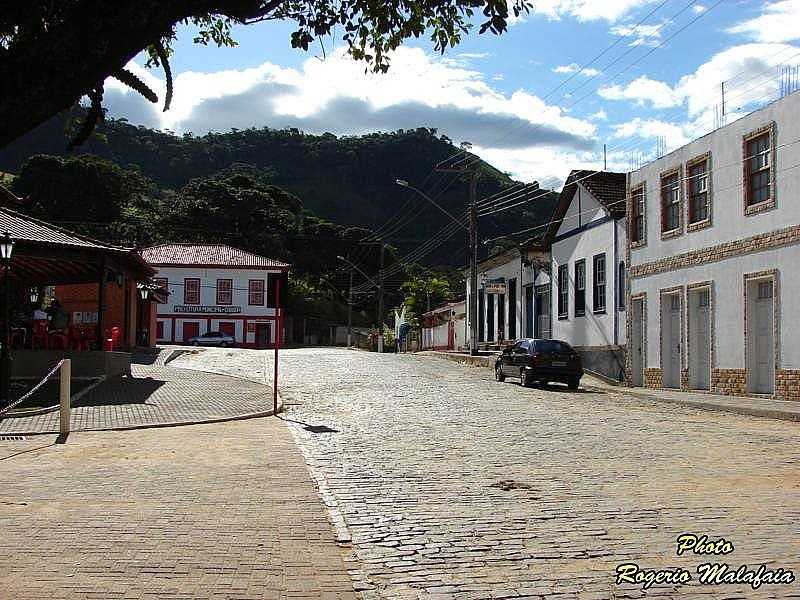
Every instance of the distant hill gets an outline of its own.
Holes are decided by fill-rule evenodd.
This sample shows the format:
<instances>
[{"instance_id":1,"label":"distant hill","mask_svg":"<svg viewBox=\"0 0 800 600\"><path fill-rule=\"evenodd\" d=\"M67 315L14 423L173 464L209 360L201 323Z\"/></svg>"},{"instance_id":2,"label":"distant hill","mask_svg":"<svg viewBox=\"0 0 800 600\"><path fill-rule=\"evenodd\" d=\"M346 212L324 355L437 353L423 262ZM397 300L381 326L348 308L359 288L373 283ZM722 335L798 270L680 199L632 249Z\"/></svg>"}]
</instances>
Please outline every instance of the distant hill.
<instances>
[{"instance_id":1,"label":"distant hill","mask_svg":"<svg viewBox=\"0 0 800 600\"><path fill-rule=\"evenodd\" d=\"M180 136L130 124L123 120L107 119L79 152L104 157L123 167L137 169L160 188L178 190L195 178L212 176L238 163L255 166L264 180L295 195L311 213L340 225L376 230L402 210L406 224L387 238L405 255L438 231L448 221L438 210L395 183L399 177L435 196L441 205L454 213L464 213L468 185L456 175L430 173L432 166L459 151L450 140L427 128L340 138L331 134L309 135L296 130L250 129L195 136L189 134ZM36 154L66 155L67 133L70 115L64 114L44 124L27 136L0 150L0 171L18 173L27 159ZM541 224L551 218L557 195L545 194L536 201L524 206L482 219L479 227L483 239ZM508 176L479 159L478 198L486 197L516 184ZM429 265L463 265L465 260L463 235L455 234L454 238L420 261Z\"/></svg>"}]
</instances>

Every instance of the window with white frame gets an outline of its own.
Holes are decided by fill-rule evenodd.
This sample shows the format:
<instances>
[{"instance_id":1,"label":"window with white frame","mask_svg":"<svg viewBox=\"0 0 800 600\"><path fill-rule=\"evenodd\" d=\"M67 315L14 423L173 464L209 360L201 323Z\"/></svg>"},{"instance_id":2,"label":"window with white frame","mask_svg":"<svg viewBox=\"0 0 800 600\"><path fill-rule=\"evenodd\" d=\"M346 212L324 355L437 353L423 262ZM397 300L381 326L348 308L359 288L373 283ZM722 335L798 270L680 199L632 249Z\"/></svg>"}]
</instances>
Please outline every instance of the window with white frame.
<instances>
[{"instance_id":1,"label":"window with white frame","mask_svg":"<svg viewBox=\"0 0 800 600\"><path fill-rule=\"evenodd\" d=\"M642 243L645 239L645 185L643 184L632 190L631 194L632 200L632 212L630 226L630 235L632 243Z\"/></svg>"},{"instance_id":2,"label":"window with white frame","mask_svg":"<svg viewBox=\"0 0 800 600\"><path fill-rule=\"evenodd\" d=\"M598 313L605 312L606 308L606 258L605 253L593 256L593 312Z\"/></svg>"},{"instance_id":3,"label":"window with white frame","mask_svg":"<svg viewBox=\"0 0 800 600\"><path fill-rule=\"evenodd\" d=\"M189 305L200 305L200 278L186 278L184 281L184 304Z\"/></svg>"},{"instance_id":4,"label":"window with white frame","mask_svg":"<svg viewBox=\"0 0 800 600\"><path fill-rule=\"evenodd\" d=\"M233 287L233 279L217 279L217 290L216 294L217 296L216 301L218 305L232 305Z\"/></svg>"},{"instance_id":5,"label":"window with white frame","mask_svg":"<svg viewBox=\"0 0 800 600\"><path fill-rule=\"evenodd\" d=\"M687 186L689 198L689 213L688 220L690 224L698 223L708 219L709 191L708 180L708 159L706 158L688 165L687 174Z\"/></svg>"},{"instance_id":6,"label":"window with white frame","mask_svg":"<svg viewBox=\"0 0 800 600\"><path fill-rule=\"evenodd\" d=\"M574 307L575 316L585 316L585 290L586 286L585 269L585 259L580 259L582 260L576 261L574 269L575 271L574 280L575 290L574 297L575 309Z\"/></svg>"},{"instance_id":7,"label":"window with white frame","mask_svg":"<svg viewBox=\"0 0 800 600\"><path fill-rule=\"evenodd\" d=\"M248 304L252 306L264 306L265 302L265 284L264 280L249 280L248 300Z\"/></svg>"},{"instance_id":8,"label":"window with white frame","mask_svg":"<svg viewBox=\"0 0 800 600\"><path fill-rule=\"evenodd\" d=\"M746 202L749 206L769 201L771 197L771 135L769 131L747 140L745 146L746 155L745 160L746 184Z\"/></svg>"},{"instance_id":9,"label":"window with white frame","mask_svg":"<svg viewBox=\"0 0 800 600\"><path fill-rule=\"evenodd\" d=\"M558 316L563 319L568 317L568 265L560 265L558 268Z\"/></svg>"},{"instance_id":10,"label":"window with white frame","mask_svg":"<svg viewBox=\"0 0 800 600\"><path fill-rule=\"evenodd\" d=\"M680 227L680 195L679 174L677 171L670 174L662 176L661 182L662 222L662 232L666 233L676 230Z\"/></svg>"}]
</instances>

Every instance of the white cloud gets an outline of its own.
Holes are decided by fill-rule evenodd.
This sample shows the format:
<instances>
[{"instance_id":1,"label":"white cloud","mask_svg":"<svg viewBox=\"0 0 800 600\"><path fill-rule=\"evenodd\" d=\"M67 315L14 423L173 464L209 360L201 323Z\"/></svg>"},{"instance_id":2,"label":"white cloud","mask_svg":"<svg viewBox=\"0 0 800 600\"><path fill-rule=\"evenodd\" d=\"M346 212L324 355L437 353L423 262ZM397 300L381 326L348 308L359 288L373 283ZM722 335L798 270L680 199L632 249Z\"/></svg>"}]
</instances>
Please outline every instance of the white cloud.
<instances>
[{"instance_id":1,"label":"white cloud","mask_svg":"<svg viewBox=\"0 0 800 600\"><path fill-rule=\"evenodd\" d=\"M672 123L656 119L644 119L637 117L632 120L625 123L617 124L612 126L614 138L639 138L644 139L665 138L668 148L674 148L688 143L690 139L683 124Z\"/></svg>"},{"instance_id":2,"label":"white cloud","mask_svg":"<svg viewBox=\"0 0 800 600\"><path fill-rule=\"evenodd\" d=\"M706 11L707 9L704 5L700 4L695 4L692 8L692 9L695 14L699 14Z\"/></svg>"},{"instance_id":3,"label":"white cloud","mask_svg":"<svg viewBox=\"0 0 800 600\"><path fill-rule=\"evenodd\" d=\"M173 107L163 112L120 84L108 82L105 100L111 116L125 116L131 121L180 133L191 131L197 134L247 127L295 127L313 133L329 132L341 135L431 126L456 141L469 140L479 147L494 150L502 157L504 152L569 155L594 150L596 127L592 121L571 116L559 108L522 89L509 94L493 88L492 78L455 61L429 54L418 48L402 47L393 54L391 70L384 75L367 72L340 49L323 61L309 57L299 69L283 68L268 62L253 68L207 72L187 71L176 74ZM133 62L128 65L163 97L164 86L157 71L148 71ZM497 168L514 171L514 162L496 164ZM551 176L550 172L532 174L533 179Z\"/></svg>"},{"instance_id":4,"label":"white cloud","mask_svg":"<svg viewBox=\"0 0 800 600\"><path fill-rule=\"evenodd\" d=\"M620 36L631 37L633 38L628 46L639 46L644 45L654 47L659 45L661 36L661 31L666 22L657 25L646 25L642 24L638 25L617 25L611 28L611 33Z\"/></svg>"},{"instance_id":5,"label":"white cloud","mask_svg":"<svg viewBox=\"0 0 800 600\"><path fill-rule=\"evenodd\" d=\"M576 63L571 63L568 65L562 65L552 68L553 72L561 74L571 74L580 71L582 75L589 77L597 76L602 71L589 67L581 69L581 66Z\"/></svg>"},{"instance_id":6,"label":"white cloud","mask_svg":"<svg viewBox=\"0 0 800 600\"><path fill-rule=\"evenodd\" d=\"M606 111L602 109L592 114L588 115L589 120L599 120L604 121L608 119L608 115Z\"/></svg>"},{"instance_id":7,"label":"white cloud","mask_svg":"<svg viewBox=\"0 0 800 600\"><path fill-rule=\"evenodd\" d=\"M630 100L641 106L648 102L656 109L663 109L678 106L683 102L683 96L666 83L651 79L646 76L641 76L624 86L614 85L602 87L598 90L598 94L602 97L609 100Z\"/></svg>"},{"instance_id":8,"label":"white cloud","mask_svg":"<svg viewBox=\"0 0 800 600\"><path fill-rule=\"evenodd\" d=\"M637 8L655 1L656 0L537 0L533 4L533 11L552 19L558 19L568 16L583 22L598 20L605 20L611 22L615 22Z\"/></svg>"},{"instance_id":9,"label":"white cloud","mask_svg":"<svg viewBox=\"0 0 800 600\"><path fill-rule=\"evenodd\" d=\"M785 42L800 39L800 29L798 25L800 21L800 3L796 0L783 0L765 4L763 12L760 16L742 22L728 29L728 32L745 34L755 41L767 43L772 42Z\"/></svg>"}]
</instances>

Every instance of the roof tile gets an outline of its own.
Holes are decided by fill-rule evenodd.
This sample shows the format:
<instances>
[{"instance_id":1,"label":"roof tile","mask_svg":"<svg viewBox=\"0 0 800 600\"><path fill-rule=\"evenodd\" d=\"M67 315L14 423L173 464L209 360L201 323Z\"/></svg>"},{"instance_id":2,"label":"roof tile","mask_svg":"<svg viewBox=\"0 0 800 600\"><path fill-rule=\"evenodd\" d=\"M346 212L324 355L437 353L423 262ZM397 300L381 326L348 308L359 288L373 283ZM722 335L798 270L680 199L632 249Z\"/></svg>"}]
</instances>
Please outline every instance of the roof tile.
<instances>
[{"instance_id":1,"label":"roof tile","mask_svg":"<svg viewBox=\"0 0 800 600\"><path fill-rule=\"evenodd\" d=\"M142 249L142 255L147 262L153 265L174 265L178 266L197 265L220 266L265 267L288 268L289 264L261 256L223 244L193 244L177 243L175 244L164 244Z\"/></svg>"}]
</instances>

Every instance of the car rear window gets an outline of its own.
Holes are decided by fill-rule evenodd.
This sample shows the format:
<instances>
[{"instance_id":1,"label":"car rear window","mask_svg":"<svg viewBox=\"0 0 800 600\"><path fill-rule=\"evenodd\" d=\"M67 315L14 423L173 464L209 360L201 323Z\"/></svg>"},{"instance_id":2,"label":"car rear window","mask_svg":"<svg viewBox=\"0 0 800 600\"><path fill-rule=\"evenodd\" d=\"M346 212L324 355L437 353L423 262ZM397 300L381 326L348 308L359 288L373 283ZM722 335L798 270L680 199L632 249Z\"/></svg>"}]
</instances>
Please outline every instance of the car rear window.
<instances>
[{"instance_id":1,"label":"car rear window","mask_svg":"<svg viewBox=\"0 0 800 600\"><path fill-rule=\"evenodd\" d=\"M535 352L550 353L568 354L573 352L572 348L566 343L554 340L537 340L535 343Z\"/></svg>"}]
</instances>

